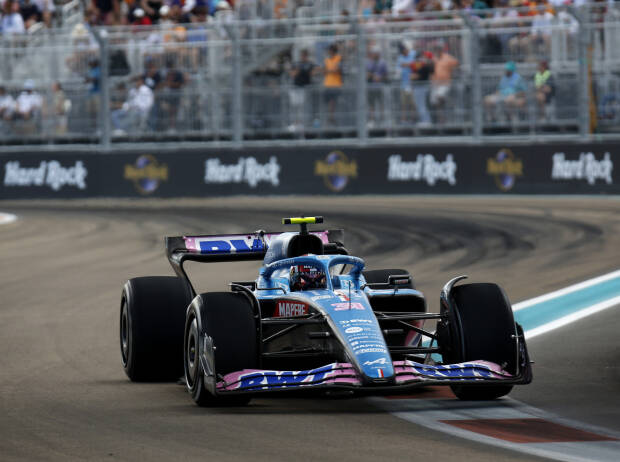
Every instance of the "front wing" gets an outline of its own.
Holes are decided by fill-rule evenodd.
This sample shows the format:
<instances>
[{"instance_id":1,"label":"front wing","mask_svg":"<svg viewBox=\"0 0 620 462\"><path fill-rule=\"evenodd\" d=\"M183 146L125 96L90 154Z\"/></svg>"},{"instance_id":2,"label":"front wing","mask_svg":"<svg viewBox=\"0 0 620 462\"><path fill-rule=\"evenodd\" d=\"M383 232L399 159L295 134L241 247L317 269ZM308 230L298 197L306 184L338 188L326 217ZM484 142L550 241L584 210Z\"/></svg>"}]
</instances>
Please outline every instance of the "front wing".
<instances>
[{"instance_id":1,"label":"front wing","mask_svg":"<svg viewBox=\"0 0 620 462\"><path fill-rule=\"evenodd\" d=\"M405 390L416 386L441 384L448 385L456 382L460 384L469 383L483 384L492 382L508 384L525 383L524 377L512 375L496 364L486 361L474 361L445 365L428 365L407 360L393 362L395 373L394 381L365 386L351 363L333 363L315 369L300 371L244 370L227 374L216 385L217 394L224 394L242 392L246 393L323 388L335 388L378 392L383 389L391 391Z\"/></svg>"}]
</instances>

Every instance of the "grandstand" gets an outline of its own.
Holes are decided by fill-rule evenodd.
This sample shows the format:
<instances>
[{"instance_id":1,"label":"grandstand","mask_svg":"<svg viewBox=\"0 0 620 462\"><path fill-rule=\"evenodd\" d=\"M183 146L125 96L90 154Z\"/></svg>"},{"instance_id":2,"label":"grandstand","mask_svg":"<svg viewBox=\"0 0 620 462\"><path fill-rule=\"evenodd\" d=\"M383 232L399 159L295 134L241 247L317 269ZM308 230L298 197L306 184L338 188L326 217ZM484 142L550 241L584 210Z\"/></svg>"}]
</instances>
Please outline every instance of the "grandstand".
<instances>
[{"instance_id":1,"label":"grandstand","mask_svg":"<svg viewBox=\"0 0 620 462\"><path fill-rule=\"evenodd\" d=\"M0 27L0 145L92 143L106 147L119 143L170 142L232 143L271 142L329 142L337 139L366 144L415 139L431 141L523 137L542 140L556 137L620 137L620 46L620 8L614 2L588 2L499 0L486 3L480 0L356 1L238 0L230 3L199 0L56 2L49 0L3 0Z\"/></svg>"}]
</instances>

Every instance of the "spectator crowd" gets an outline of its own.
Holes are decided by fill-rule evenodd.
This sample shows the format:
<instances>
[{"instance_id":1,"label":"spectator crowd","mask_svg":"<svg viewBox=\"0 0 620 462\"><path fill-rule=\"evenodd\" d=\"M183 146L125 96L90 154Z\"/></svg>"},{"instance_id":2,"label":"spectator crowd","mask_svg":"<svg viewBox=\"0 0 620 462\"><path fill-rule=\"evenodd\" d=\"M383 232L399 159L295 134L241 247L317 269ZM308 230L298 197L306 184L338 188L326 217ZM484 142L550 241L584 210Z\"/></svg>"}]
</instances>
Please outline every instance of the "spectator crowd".
<instances>
[{"instance_id":1,"label":"spectator crowd","mask_svg":"<svg viewBox=\"0 0 620 462\"><path fill-rule=\"evenodd\" d=\"M237 19L280 19L296 16L296 12L302 8L311 8L315 2L307 0L98 0L83 0L85 16L91 18L89 22L94 25L122 26L129 25L183 24L202 20L207 21L218 16L233 17ZM588 0L360 0L358 4L357 15L369 21L387 21L414 18L421 13L436 13L445 12L448 17L462 11L478 17L492 17L502 20L531 16L538 17L531 26L535 38L532 42L532 37L518 37L510 43L511 47L531 46L548 40L546 28L554 14L554 7L585 4ZM0 35L16 35L25 33L33 24L41 23L48 27L53 26L58 7L71 0L0 0ZM352 12L348 10L323 12L325 16L334 15L349 16Z\"/></svg>"},{"instance_id":2,"label":"spectator crowd","mask_svg":"<svg viewBox=\"0 0 620 462\"><path fill-rule=\"evenodd\" d=\"M372 35L373 24L408 24L413 32L428 12L439 13L432 18L468 18L490 21L481 46L482 62L498 65L499 82L483 89L483 109L487 123L517 119L523 116L530 101L538 118L546 118L556 93L557 82L548 63L550 56L550 26L556 18L574 26L576 20L557 7L570 4L581 5L584 0L360 0L357 11L341 10L333 21L343 23L342 31L321 33L322 37L311 45L302 42L278 53L262 66L257 66L243 86L258 89L262 96L245 100L244 105L254 111L248 127L267 127L279 110L290 132L297 132L309 127L323 128L343 125L343 112L353 113L355 95L350 92L358 85L356 44L350 39L338 40L329 35L350 34L346 18L354 13L367 26L369 42L363 69L366 82L367 120L369 129L385 125L385 112L396 109L396 124L425 128L449 123L454 105L455 83L463 73L460 45L441 39L404 39L390 42L375 40ZM52 131L59 134L67 132L72 109L82 108L94 125L100 116L101 72L98 49L90 30L97 26L128 26L127 32L142 30L138 26L161 25L165 27L143 36L144 49L138 65L130 64L122 41L115 43L112 35L108 69L115 79L111 89L110 120L115 134L120 136L137 131L176 132L184 122L182 112L199 103L195 96L199 75L205 75L205 45L211 40L202 24L255 17L257 11L265 18L283 18L314 2L305 0L86 0L84 22L74 27L71 35L75 51L65 62L73 77L81 79L88 95L77 104L66 96L60 82L39 86L30 79L20 87L0 87L0 134L12 127L18 132L29 133L43 115L53 118ZM0 37L11 38L23 34L35 23L52 26L59 0L0 0ZM288 110L272 109L273 101L269 94L284 94ZM524 74L520 64L533 63ZM222 57L230 58L229 49Z\"/></svg>"}]
</instances>

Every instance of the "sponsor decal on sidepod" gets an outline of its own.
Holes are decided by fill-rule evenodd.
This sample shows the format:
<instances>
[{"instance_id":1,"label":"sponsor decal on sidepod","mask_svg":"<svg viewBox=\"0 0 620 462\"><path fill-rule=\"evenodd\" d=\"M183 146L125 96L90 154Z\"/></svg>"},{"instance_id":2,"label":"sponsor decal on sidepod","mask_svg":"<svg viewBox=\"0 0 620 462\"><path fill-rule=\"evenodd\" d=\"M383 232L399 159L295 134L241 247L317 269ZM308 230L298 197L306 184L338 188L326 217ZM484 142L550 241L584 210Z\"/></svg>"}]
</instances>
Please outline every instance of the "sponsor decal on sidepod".
<instances>
[{"instance_id":1,"label":"sponsor decal on sidepod","mask_svg":"<svg viewBox=\"0 0 620 462\"><path fill-rule=\"evenodd\" d=\"M290 317L308 315L308 305L302 302L288 301L278 301L276 307L273 317Z\"/></svg>"}]
</instances>

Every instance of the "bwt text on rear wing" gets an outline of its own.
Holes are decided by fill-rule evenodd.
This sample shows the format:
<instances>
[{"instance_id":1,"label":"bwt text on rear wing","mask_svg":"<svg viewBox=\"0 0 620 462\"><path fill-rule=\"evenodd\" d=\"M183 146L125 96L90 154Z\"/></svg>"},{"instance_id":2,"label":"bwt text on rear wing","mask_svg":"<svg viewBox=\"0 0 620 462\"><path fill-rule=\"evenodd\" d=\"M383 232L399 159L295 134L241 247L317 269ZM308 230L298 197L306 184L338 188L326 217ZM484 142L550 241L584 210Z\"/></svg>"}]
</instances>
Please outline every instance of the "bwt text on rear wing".
<instances>
[{"instance_id":1,"label":"bwt text on rear wing","mask_svg":"<svg viewBox=\"0 0 620 462\"><path fill-rule=\"evenodd\" d=\"M187 261L206 262L257 261L263 260L273 240L284 232L267 232L259 230L254 232L243 234L204 235L190 236L174 236L165 238L166 252L169 261L177 275L189 283L189 279L183 268L183 263ZM323 244L323 254L349 254L343 244L345 232L341 229L310 231L309 233L320 238ZM194 292L190 283L190 291Z\"/></svg>"}]
</instances>

